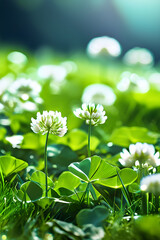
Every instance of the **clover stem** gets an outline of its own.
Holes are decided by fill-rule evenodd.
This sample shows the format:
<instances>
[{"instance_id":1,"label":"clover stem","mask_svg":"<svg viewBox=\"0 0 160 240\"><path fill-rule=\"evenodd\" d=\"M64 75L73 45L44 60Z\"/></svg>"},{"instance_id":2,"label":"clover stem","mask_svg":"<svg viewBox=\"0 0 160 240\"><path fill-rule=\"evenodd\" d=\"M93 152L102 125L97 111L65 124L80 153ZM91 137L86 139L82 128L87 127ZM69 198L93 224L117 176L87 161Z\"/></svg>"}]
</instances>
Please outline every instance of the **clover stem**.
<instances>
[{"instance_id":1,"label":"clover stem","mask_svg":"<svg viewBox=\"0 0 160 240\"><path fill-rule=\"evenodd\" d=\"M149 197L148 193L144 192L142 192L142 215L148 215L148 211L149 207L148 205Z\"/></svg>"},{"instance_id":2,"label":"clover stem","mask_svg":"<svg viewBox=\"0 0 160 240\"><path fill-rule=\"evenodd\" d=\"M156 195L155 198L155 213L158 214L159 204L159 195Z\"/></svg>"},{"instance_id":3,"label":"clover stem","mask_svg":"<svg viewBox=\"0 0 160 240\"><path fill-rule=\"evenodd\" d=\"M144 176L144 170L141 164L140 163L139 176L139 184L140 182Z\"/></svg>"},{"instance_id":4,"label":"clover stem","mask_svg":"<svg viewBox=\"0 0 160 240\"><path fill-rule=\"evenodd\" d=\"M89 207L90 204L89 194L90 188L90 183L88 183L87 186L86 190L87 198L87 203Z\"/></svg>"},{"instance_id":5,"label":"clover stem","mask_svg":"<svg viewBox=\"0 0 160 240\"><path fill-rule=\"evenodd\" d=\"M88 131L88 157L92 156L91 155L90 148L90 143L91 129L91 119L89 124Z\"/></svg>"},{"instance_id":6,"label":"clover stem","mask_svg":"<svg viewBox=\"0 0 160 240\"><path fill-rule=\"evenodd\" d=\"M47 166L47 150L48 140L49 134L49 130L48 130L46 138L45 147L44 159L45 161L45 177L46 191L46 197L48 197L48 184L47 177L48 179Z\"/></svg>"},{"instance_id":7,"label":"clover stem","mask_svg":"<svg viewBox=\"0 0 160 240\"><path fill-rule=\"evenodd\" d=\"M145 192L141 192L142 207L142 215L148 215L149 207L149 194ZM145 170L142 165L143 164L140 164L139 175L139 183L146 174Z\"/></svg>"}]
</instances>

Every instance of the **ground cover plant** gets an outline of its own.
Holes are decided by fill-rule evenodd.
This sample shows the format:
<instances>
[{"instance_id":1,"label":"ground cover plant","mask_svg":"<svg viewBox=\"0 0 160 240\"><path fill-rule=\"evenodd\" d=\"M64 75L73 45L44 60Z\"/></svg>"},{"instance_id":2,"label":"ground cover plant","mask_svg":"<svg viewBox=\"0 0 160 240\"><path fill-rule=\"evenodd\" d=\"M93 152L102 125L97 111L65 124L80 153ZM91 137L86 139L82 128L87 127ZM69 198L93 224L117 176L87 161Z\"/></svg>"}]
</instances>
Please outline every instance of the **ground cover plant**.
<instances>
[{"instance_id":1,"label":"ground cover plant","mask_svg":"<svg viewBox=\"0 0 160 240\"><path fill-rule=\"evenodd\" d=\"M160 239L159 225L160 166L160 160L159 156L160 144L159 124L160 114L160 79L159 66L154 64L153 57L147 49L132 49L124 56L118 59L114 58L120 54L120 48L116 44L118 52L110 53L106 51L103 45L99 53L92 51L94 44L93 40L87 50L90 55L85 55L74 54L70 56L63 56L51 51L43 51L33 55L25 51L9 51L7 47L0 50L0 147L0 239L98 239L147 239ZM144 52L146 61L143 60Z\"/></svg>"}]
</instances>

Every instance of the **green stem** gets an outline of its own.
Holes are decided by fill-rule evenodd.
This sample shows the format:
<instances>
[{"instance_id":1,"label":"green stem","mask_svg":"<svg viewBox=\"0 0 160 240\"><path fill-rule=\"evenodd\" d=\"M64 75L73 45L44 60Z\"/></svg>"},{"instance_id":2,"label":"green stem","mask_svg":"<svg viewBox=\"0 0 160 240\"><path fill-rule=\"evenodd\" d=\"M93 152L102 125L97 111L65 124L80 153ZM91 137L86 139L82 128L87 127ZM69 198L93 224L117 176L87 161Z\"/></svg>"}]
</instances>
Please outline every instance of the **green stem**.
<instances>
[{"instance_id":1,"label":"green stem","mask_svg":"<svg viewBox=\"0 0 160 240\"><path fill-rule=\"evenodd\" d=\"M148 215L148 205L149 197L148 193L142 192L142 215Z\"/></svg>"},{"instance_id":2,"label":"green stem","mask_svg":"<svg viewBox=\"0 0 160 240\"><path fill-rule=\"evenodd\" d=\"M90 143L91 129L91 121L90 121L88 129L88 157L92 156L91 155L90 148Z\"/></svg>"},{"instance_id":3,"label":"green stem","mask_svg":"<svg viewBox=\"0 0 160 240\"><path fill-rule=\"evenodd\" d=\"M131 214L132 216L133 214L133 212L131 206L131 202L129 194L126 187L125 186L123 182L117 169L116 169L118 177L121 182L122 186L121 190L124 197L126 201L129 208L130 208Z\"/></svg>"},{"instance_id":4,"label":"green stem","mask_svg":"<svg viewBox=\"0 0 160 240\"><path fill-rule=\"evenodd\" d=\"M85 199L86 193L87 195L87 204L89 200L88 201L89 194L88 196L89 192L89 183L87 183L86 189L83 194L80 201L83 203L83 202Z\"/></svg>"},{"instance_id":5,"label":"green stem","mask_svg":"<svg viewBox=\"0 0 160 240\"><path fill-rule=\"evenodd\" d=\"M142 165L140 165L139 174L139 184L140 182L145 175L144 172L144 167L143 169Z\"/></svg>"},{"instance_id":6,"label":"green stem","mask_svg":"<svg viewBox=\"0 0 160 240\"><path fill-rule=\"evenodd\" d=\"M159 204L159 195L156 195L155 198L155 213L158 214Z\"/></svg>"},{"instance_id":7,"label":"green stem","mask_svg":"<svg viewBox=\"0 0 160 240\"><path fill-rule=\"evenodd\" d=\"M154 203L153 205L154 200L154 196L153 193L149 193L149 202L151 202L150 209L149 209L152 214L154 208L153 207Z\"/></svg>"},{"instance_id":8,"label":"green stem","mask_svg":"<svg viewBox=\"0 0 160 240\"><path fill-rule=\"evenodd\" d=\"M87 203L89 207L90 204L89 194L90 188L90 183L88 183L87 186L86 190L87 198Z\"/></svg>"},{"instance_id":9,"label":"green stem","mask_svg":"<svg viewBox=\"0 0 160 240\"><path fill-rule=\"evenodd\" d=\"M45 161L45 176L46 190L46 197L48 197L48 184L47 177L48 179L47 166L47 147L48 143L49 131L47 133L45 147L44 159Z\"/></svg>"},{"instance_id":10,"label":"green stem","mask_svg":"<svg viewBox=\"0 0 160 240\"><path fill-rule=\"evenodd\" d=\"M148 215L149 209L149 194L147 193L142 191L141 193L142 205L142 215ZM142 178L146 176L146 172L144 168L143 169L142 165L140 165L139 174L139 184L140 182L142 179Z\"/></svg>"}]
</instances>

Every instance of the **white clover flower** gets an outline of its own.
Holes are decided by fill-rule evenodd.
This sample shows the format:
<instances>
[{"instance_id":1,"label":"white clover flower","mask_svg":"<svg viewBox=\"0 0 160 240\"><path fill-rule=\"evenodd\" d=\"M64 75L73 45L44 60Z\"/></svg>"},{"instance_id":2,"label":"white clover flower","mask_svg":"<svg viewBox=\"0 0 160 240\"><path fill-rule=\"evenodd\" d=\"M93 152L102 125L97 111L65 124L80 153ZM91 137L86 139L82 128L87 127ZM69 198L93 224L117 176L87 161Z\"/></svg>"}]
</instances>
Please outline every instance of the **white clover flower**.
<instances>
[{"instance_id":1,"label":"white clover flower","mask_svg":"<svg viewBox=\"0 0 160 240\"><path fill-rule=\"evenodd\" d=\"M149 79L148 79L151 86L152 87L157 90L160 91L160 72L153 72L149 77Z\"/></svg>"},{"instance_id":2,"label":"white clover flower","mask_svg":"<svg viewBox=\"0 0 160 240\"><path fill-rule=\"evenodd\" d=\"M41 90L41 88L40 84L35 81L34 81L30 79L20 78L13 82L8 90L10 93L22 98L22 99L26 101L27 99L28 101L29 97L38 97Z\"/></svg>"},{"instance_id":3,"label":"white clover flower","mask_svg":"<svg viewBox=\"0 0 160 240\"><path fill-rule=\"evenodd\" d=\"M125 149L120 153L121 159L119 159L119 162L125 167L130 167L134 166L139 167L139 166L144 167L148 167L150 166L155 167L160 165L159 153L158 151L155 155L155 149L153 145L145 143L141 143L139 142L135 144L131 144L129 147L129 151L128 151Z\"/></svg>"},{"instance_id":4,"label":"white clover flower","mask_svg":"<svg viewBox=\"0 0 160 240\"><path fill-rule=\"evenodd\" d=\"M20 52L15 51L10 53L9 54L7 58L8 58L8 59L11 63L19 65L20 64L26 64L28 60L26 56L25 54L24 56L24 54Z\"/></svg>"},{"instance_id":5,"label":"white clover flower","mask_svg":"<svg viewBox=\"0 0 160 240\"><path fill-rule=\"evenodd\" d=\"M38 72L39 77L44 78L42 79L52 78L54 81L59 82L63 82L67 75L67 71L65 67L64 66L52 65L43 65L39 67Z\"/></svg>"},{"instance_id":6,"label":"white clover flower","mask_svg":"<svg viewBox=\"0 0 160 240\"><path fill-rule=\"evenodd\" d=\"M104 36L100 37L98 37L91 40L88 44L87 49L87 53L92 56L96 56L101 55L107 56L118 57L121 53L121 47L119 43L116 39L110 37Z\"/></svg>"},{"instance_id":7,"label":"white clover flower","mask_svg":"<svg viewBox=\"0 0 160 240\"><path fill-rule=\"evenodd\" d=\"M133 73L126 71L121 74L121 79L119 83L117 85L118 90L122 91L123 92L127 91L128 90L132 90L136 92L145 93L149 91L150 87L150 86L146 79L134 73Z\"/></svg>"},{"instance_id":8,"label":"white clover flower","mask_svg":"<svg viewBox=\"0 0 160 240\"><path fill-rule=\"evenodd\" d=\"M15 112L16 113L22 113L23 111L34 112L32 111L37 111L38 107L37 106L34 102L28 101L20 101L20 99L14 95L13 95L8 92L7 92L3 94L2 99L2 105L1 103L0 108L5 111L6 110L10 110Z\"/></svg>"},{"instance_id":9,"label":"white clover flower","mask_svg":"<svg viewBox=\"0 0 160 240\"><path fill-rule=\"evenodd\" d=\"M60 92L61 88L66 82L66 77L68 73L67 67L66 69L65 66L61 65L43 65L39 67L38 72L39 77L43 80L44 79L50 79L50 88L53 93L54 94L58 94Z\"/></svg>"},{"instance_id":10,"label":"white clover flower","mask_svg":"<svg viewBox=\"0 0 160 240\"><path fill-rule=\"evenodd\" d=\"M133 48L126 52L126 53L123 58L125 63L129 65L136 65L147 66L152 65L154 61L153 55L148 49L136 47L134 48Z\"/></svg>"},{"instance_id":11,"label":"white clover flower","mask_svg":"<svg viewBox=\"0 0 160 240\"><path fill-rule=\"evenodd\" d=\"M75 62L71 61L65 61L61 63L61 66L65 68L67 73L68 75L68 73L72 73L76 72L78 68Z\"/></svg>"},{"instance_id":12,"label":"white clover flower","mask_svg":"<svg viewBox=\"0 0 160 240\"><path fill-rule=\"evenodd\" d=\"M47 133L49 130L49 133L60 136L60 137L64 136L67 131L67 128L66 123L67 119L65 116L64 119L61 115L61 112L53 111L48 111L50 112L44 111L43 112L41 115L39 111L37 114L37 119L31 118L31 127L32 131L36 133L40 133L43 135Z\"/></svg>"},{"instance_id":13,"label":"white clover flower","mask_svg":"<svg viewBox=\"0 0 160 240\"><path fill-rule=\"evenodd\" d=\"M96 126L100 124L104 124L107 118L107 116L105 116L105 111L103 110L103 106L99 104L98 105L92 104L84 104L86 103L82 104L82 108L83 109L79 108L74 111L75 116L82 119L86 121L86 124L90 124L91 121L91 125L92 125Z\"/></svg>"},{"instance_id":14,"label":"white clover flower","mask_svg":"<svg viewBox=\"0 0 160 240\"><path fill-rule=\"evenodd\" d=\"M12 83L14 79L14 75L13 75L10 73L8 74L2 78L0 80L0 95L4 93L9 87Z\"/></svg>"},{"instance_id":15,"label":"white clover flower","mask_svg":"<svg viewBox=\"0 0 160 240\"><path fill-rule=\"evenodd\" d=\"M15 110L15 108L17 113L18 111L19 106L20 104L20 100L15 96L17 95L13 95L6 91L2 96L2 103L5 109L6 108L14 110L13 109Z\"/></svg>"},{"instance_id":16,"label":"white clover flower","mask_svg":"<svg viewBox=\"0 0 160 240\"><path fill-rule=\"evenodd\" d=\"M13 148L20 148L20 144L21 144L24 138L22 135L12 135L14 136L6 137L6 139L9 143L10 141L10 145L11 144Z\"/></svg>"},{"instance_id":17,"label":"white clover flower","mask_svg":"<svg viewBox=\"0 0 160 240\"><path fill-rule=\"evenodd\" d=\"M29 101L27 101L23 103L21 102L19 106L22 110L26 111L33 112L37 111L38 109L37 105L33 102Z\"/></svg>"},{"instance_id":18,"label":"white clover flower","mask_svg":"<svg viewBox=\"0 0 160 240\"><path fill-rule=\"evenodd\" d=\"M160 173L156 173L158 174L153 174L145 177L143 178L142 179L140 185L141 190L144 191L151 193L153 193L155 195L160 195Z\"/></svg>"},{"instance_id":19,"label":"white clover flower","mask_svg":"<svg viewBox=\"0 0 160 240\"><path fill-rule=\"evenodd\" d=\"M98 103L103 105L108 106L112 105L115 101L116 100L116 96L113 91L111 87L104 85L106 84L93 84L88 86L84 89L84 91L82 97L82 102L89 104L87 103L94 102L95 104L99 104Z\"/></svg>"}]
</instances>

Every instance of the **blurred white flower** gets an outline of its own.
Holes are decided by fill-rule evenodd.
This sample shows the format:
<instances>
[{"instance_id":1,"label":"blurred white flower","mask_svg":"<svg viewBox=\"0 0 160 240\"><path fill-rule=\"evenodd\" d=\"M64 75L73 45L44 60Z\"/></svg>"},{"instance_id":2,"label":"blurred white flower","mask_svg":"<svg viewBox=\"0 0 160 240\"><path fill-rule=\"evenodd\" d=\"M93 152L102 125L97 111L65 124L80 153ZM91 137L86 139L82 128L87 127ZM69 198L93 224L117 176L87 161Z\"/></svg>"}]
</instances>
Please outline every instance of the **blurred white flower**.
<instances>
[{"instance_id":1,"label":"blurred white flower","mask_svg":"<svg viewBox=\"0 0 160 240\"><path fill-rule=\"evenodd\" d=\"M20 101L20 99L16 96L13 95L8 92L7 92L3 94L2 99L2 104L0 104L0 109L2 109L4 111L14 111L16 113L22 113L23 111L34 112L32 111L37 111L38 107L37 106L34 102L28 101ZM36 98L36 103L38 103L37 100L38 99L40 98Z\"/></svg>"},{"instance_id":2,"label":"blurred white flower","mask_svg":"<svg viewBox=\"0 0 160 240\"><path fill-rule=\"evenodd\" d=\"M26 111L32 112L37 111L38 107L37 106L34 102L28 101L27 101L23 103L21 102L19 106L20 108Z\"/></svg>"},{"instance_id":3,"label":"blurred white flower","mask_svg":"<svg viewBox=\"0 0 160 240\"><path fill-rule=\"evenodd\" d=\"M150 86L146 79L134 73L128 72L126 71L121 74L121 79L119 83L117 85L118 90L122 91L123 92L124 92L128 90L132 90L136 92L145 93L149 91L150 87Z\"/></svg>"},{"instance_id":4,"label":"blurred white flower","mask_svg":"<svg viewBox=\"0 0 160 240\"><path fill-rule=\"evenodd\" d=\"M4 110L4 106L1 102L0 104L0 111L3 111Z\"/></svg>"},{"instance_id":5,"label":"blurred white flower","mask_svg":"<svg viewBox=\"0 0 160 240\"><path fill-rule=\"evenodd\" d=\"M92 125L96 126L100 124L104 124L107 119L107 116L105 116L105 111L103 110L103 106L99 104L98 105L92 104L84 104L86 103L82 104L82 108L83 109L79 108L74 111L75 116L82 119L86 121L86 124L90 124L91 121L91 125Z\"/></svg>"},{"instance_id":6,"label":"blurred white flower","mask_svg":"<svg viewBox=\"0 0 160 240\"><path fill-rule=\"evenodd\" d=\"M67 71L65 67L64 66L50 65L44 65L40 67L39 66L38 73L39 77L40 77L44 79L51 78L57 82L61 82L65 79L67 75Z\"/></svg>"},{"instance_id":7,"label":"blurred white flower","mask_svg":"<svg viewBox=\"0 0 160 240\"><path fill-rule=\"evenodd\" d=\"M6 110L13 111L16 113L20 113L24 111L37 111L37 104L41 104L43 101L39 96L40 90L41 92L41 88L40 84L32 80L23 78L20 78L13 82L12 83L8 89L3 94L1 99L2 101L3 108L4 112ZM31 101L28 100L31 98Z\"/></svg>"},{"instance_id":8,"label":"blurred white flower","mask_svg":"<svg viewBox=\"0 0 160 240\"><path fill-rule=\"evenodd\" d=\"M12 74L7 74L7 75L0 79L0 95L8 88L13 81L14 77Z\"/></svg>"},{"instance_id":9,"label":"blurred white flower","mask_svg":"<svg viewBox=\"0 0 160 240\"><path fill-rule=\"evenodd\" d=\"M20 101L17 97L13 95L8 92L5 92L2 97L2 103L5 109L8 108L8 109L12 109L12 110L16 108L16 107L20 105Z\"/></svg>"},{"instance_id":10,"label":"blurred white flower","mask_svg":"<svg viewBox=\"0 0 160 240\"><path fill-rule=\"evenodd\" d=\"M154 61L153 55L148 49L136 47L134 48L133 48L127 51L123 58L125 63L129 65L136 65L145 66L152 65Z\"/></svg>"},{"instance_id":11,"label":"blurred white flower","mask_svg":"<svg viewBox=\"0 0 160 240\"><path fill-rule=\"evenodd\" d=\"M69 73L73 73L77 71L77 66L75 62L71 61L65 61L61 63L61 66L65 68L67 72L67 75Z\"/></svg>"},{"instance_id":12,"label":"blurred white flower","mask_svg":"<svg viewBox=\"0 0 160 240\"><path fill-rule=\"evenodd\" d=\"M12 83L8 90L10 93L15 95L19 97L25 101L29 99L29 97L34 97L32 98L38 97L41 90L41 85L35 81L34 81L30 79L29 79L22 78L18 79Z\"/></svg>"},{"instance_id":13,"label":"blurred white flower","mask_svg":"<svg viewBox=\"0 0 160 240\"><path fill-rule=\"evenodd\" d=\"M22 143L24 137L21 135L12 135L14 136L6 137L6 139L9 143L10 141L10 145L11 144L13 148L20 148L20 144Z\"/></svg>"},{"instance_id":14,"label":"blurred white flower","mask_svg":"<svg viewBox=\"0 0 160 240\"><path fill-rule=\"evenodd\" d=\"M120 153L121 159L119 159L119 162L125 167L130 167L134 166L139 167L139 166L144 167L148 167L150 166L155 167L160 165L160 162L159 153L158 151L155 155L155 149L153 145L145 143L141 143L139 142L135 144L131 144L129 147L129 151L128 151L125 149Z\"/></svg>"},{"instance_id":15,"label":"blurred white flower","mask_svg":"<svg viewBox=\"0 0 160 240\"><path fill-rule=\"evenodd\" d=\"M37 114L37 119L31 118L31 127L32 131L36 133L40 133L43 135L47 133L49 130L49 133L60 136L60 137L64 136L67 131L67 128L66 123L67 119L65 116L64 119L61 115L61 112L53 111L48 111L50 112L44 111L43 112L41 115L39 111Z\"/></svg>"},{"instance_id":16,"label":"blurred white flower","mask_svg":"<svg viewBox=\"0 0 160 240\"><path fill-rule=\"evenodd\" d=\"M118 57L121 53L121 47L119 43L116 39L110 37L104 36L100 37L98 37L91 40L88 44L87 49L87 53L92 56L99 56L97 55L107 56Z\"/></svg>"},{"instance_id":17,"label":"blurred white flower","mask_svg":"<svg viewBox=\"0 0 160 240\"><path fill-rule=\"evenodd\" d=\"M158 174L153 174L145 177L143 178L142 179L140 185L141 190L144 191L151 193L153 193L155 195L160 195L160 173L156 173Z\"/></svg>"},{"instance_id":18,"label":"blurred white flower","mask_svg":"<svg viewBox=\"0 0 160 240\"><path fill-rule=\"evenodd\" d=\"M159 91L160 91L160 73L159 72L156 72L152 73L149 77L149 82L152 87Z\"/></svg>"},{"instance_id":19,"label":"blurred white flower","mask_svg":"<svg viewBox=\"0 0 160 240\"><path fill-rule=\"evenodd\" d=\"M24 54L20 52L14 51L15 52L11 52L8 56L9 57L7 57L10 62L18 65L21 64L26 64L28 60L27 59L26 55L24 55Z\"/></svg>"},{"instance_id":20,"label":"blurred white flower","mask_svg":"<svg viewBox=\"0 0 160 240\"><path fill-rule=\"evenodd\" d=\"M116 98L116 96L113 91L111 87L109 87L104 84L93 84L86 87L83 92L82 98L81 98L83 103L88 103L86 104L93 102L96 104L101 104L106 106L110 106L111 105L115 102Z\"/></svg>"}]
</instances>

